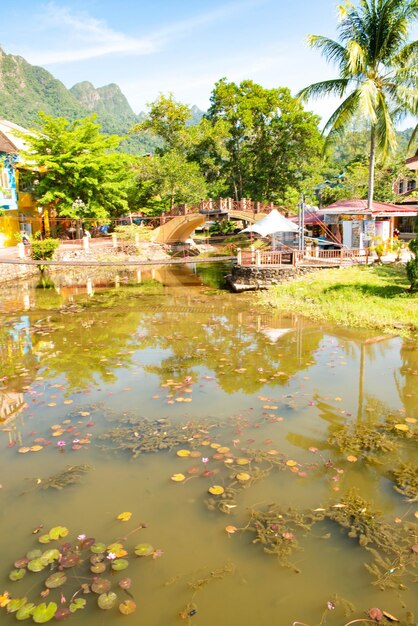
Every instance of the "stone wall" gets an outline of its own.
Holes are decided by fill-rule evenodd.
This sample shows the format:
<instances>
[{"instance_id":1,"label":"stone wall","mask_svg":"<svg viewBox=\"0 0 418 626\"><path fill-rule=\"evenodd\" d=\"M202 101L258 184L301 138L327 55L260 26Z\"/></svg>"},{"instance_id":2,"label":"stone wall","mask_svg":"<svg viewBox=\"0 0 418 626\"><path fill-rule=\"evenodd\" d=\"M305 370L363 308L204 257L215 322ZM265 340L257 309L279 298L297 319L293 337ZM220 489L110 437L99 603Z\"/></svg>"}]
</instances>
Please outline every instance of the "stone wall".
<instances>
[{"instance_id":1,"label":"stone wall","mask_svg":"<svg viewBox=\"0 0 418 626\"><path fill-rule=\"evenodd\" d=\"M227 276L227 282L233 291L237 292L250 290L267 289L268 287L292 280L312 272L329 268L300 266L273 266L269 267L241 266L237 265L232 268L231 274Z\"/></svg>"},{"instance_id":2,"label":"stone wall","mask_svg":"<svg viewBox=\"0 0 418 626\"><path fill-rule=\"evenodd\" d=\"M39 270L37 266L30 265L14 264L2 262L0 265L0 284L13 283L19 280L27 279L40 274Z\"/></svg>"}]
</instances>

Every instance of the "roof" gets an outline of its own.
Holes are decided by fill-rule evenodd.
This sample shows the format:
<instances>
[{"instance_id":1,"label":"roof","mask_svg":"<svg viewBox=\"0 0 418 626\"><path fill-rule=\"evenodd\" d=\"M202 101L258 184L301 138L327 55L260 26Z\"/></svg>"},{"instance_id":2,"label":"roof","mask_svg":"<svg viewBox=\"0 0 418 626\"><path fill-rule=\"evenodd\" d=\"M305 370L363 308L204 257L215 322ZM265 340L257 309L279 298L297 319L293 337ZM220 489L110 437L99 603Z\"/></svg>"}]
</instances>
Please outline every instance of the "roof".
<instances>
[{"instance_id":1,"label":"roof","mask_svg":"<svg viewBox=\"0 0 418 626\"><path fill-rule=\"evenodd\" d=\"M373 203L373 207L371 211L368 210L367 205L367 200L346 200L342 201L338 201L320 210L324 215L329 214L370 214L374 216L385 216L389 217L397 215L416 215L417 211L416 208L412 209L405 205L400 205L375 201Z\"/></svg>"},{"instance_id":2,"label":"roof","mask_svg":"<svg viewBox=\"0 0 418 626\"><path fill-rule=\"evenodd\" d=\"M23 127L4 119L0 119L0 150L11 153L17 153L28 148L25 142L22 138L17 136L17 133L23 133L28 135L32 135L31 132ZM3 150L3 146L7 149Z\"/></svg>"}]
</instances>

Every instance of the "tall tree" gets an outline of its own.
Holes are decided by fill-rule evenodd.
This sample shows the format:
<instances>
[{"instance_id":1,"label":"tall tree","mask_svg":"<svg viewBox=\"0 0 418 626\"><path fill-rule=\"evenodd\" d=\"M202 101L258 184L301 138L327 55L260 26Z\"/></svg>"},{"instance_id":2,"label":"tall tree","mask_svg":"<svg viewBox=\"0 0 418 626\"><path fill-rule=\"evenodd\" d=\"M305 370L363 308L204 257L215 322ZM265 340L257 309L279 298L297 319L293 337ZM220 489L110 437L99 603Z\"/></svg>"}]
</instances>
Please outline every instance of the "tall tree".
<instances>
[{"instance_id":1,"label":"tall tree","mask_svg":"<svg viewBox=\"0 0 418 626\"><path fill-rule=\"evenodd\" d=\"M309 44L314 48L318 48L328 60L335 63L339 70L339 78L312 84L301 91L299 95L302 99L332 95L345 98L326 124L324 130L328 141L337 137L354 115L360 111L370 125L370 141L368 199L368 208L371 209L374 195L374 176L376 149L380 149L383 155L396 148L395 123L407 113L418 115L418 66L417 61L418 41L408 41L408 35L411 24L418 16L418 0L360 0L357 8L348 0L340 7L339 42L320 35L309 35Z\"/></svg>"},{"instance_id":2,"label":"tall tree","mask_svg":"<svg viewBox=\"0 0 418 626\"><path fill-rule=\"evenodd\" d=\"M211 98L211 105L206 117L213 125L223 121L228 133L225 139L226 154L220 161L222 175L227 183L229 192L236 198L251 197L257 200L273 200L280 203L285 203L289 189L303 190L305 178L310 175L313 161L320 154L322 143L318 128L319 118L311 113L306 112L298 101L292 97L289 90L285 88L266 89L247 79L238 85L221 78L215 86Z\"/></svg>"},{"instance_id":3,"label":"tall tree","mask_svg":"<svg viewBox=\"0 0 418 626\"><path fill-rule=\"evenodd\" d=\"M32 135L25 134L24 139L29 148L23 156L27 162L36 166L39 172L38 183L36 190L38 203L46 208L54 206L59 216L86 218L90 217L104 218L110 215L119 215L127 210L127 185L132 175L128 166L131 156L114 152L122 137L101 135L99 124L95 123L95 116L71 122L63 118L55 118L40 113L41 131L34 131Z\"/></svg>"}]
</instances>

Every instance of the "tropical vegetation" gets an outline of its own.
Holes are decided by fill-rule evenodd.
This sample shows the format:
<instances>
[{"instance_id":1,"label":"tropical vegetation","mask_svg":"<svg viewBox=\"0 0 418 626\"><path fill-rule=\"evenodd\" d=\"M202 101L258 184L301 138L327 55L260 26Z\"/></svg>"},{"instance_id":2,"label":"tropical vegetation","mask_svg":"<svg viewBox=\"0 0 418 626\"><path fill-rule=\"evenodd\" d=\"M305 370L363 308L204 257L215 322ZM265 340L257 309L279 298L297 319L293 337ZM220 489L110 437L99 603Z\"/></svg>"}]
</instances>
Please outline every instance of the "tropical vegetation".
<instances>
[{"instance_id":1,"label":"tropical vegetation","mask_svg":"<svg viewBox=\"0 0 418 626\"><path fill-rule=\"evenodd\" d=\"M311 46L320 50L326 59L336 64L339 71L339 77L310 85L301 91L299 95L303 99L333 95L344 99L325 125L324 132L329 142L339 137L352 118L360 112L369 125L370 140L368 195L368 207L371 208L374 195L374 173L377 148L384 157L396 148L395 123L409 113L415 116L418 112L418 69L416 61L418 49L418 41L409 41L408 36L411 25L418 16L418 0L360 0L358 8L347 0L340 8L339 41L318 35L311 35L308 40Z\"/></svg>"}]
</instances>

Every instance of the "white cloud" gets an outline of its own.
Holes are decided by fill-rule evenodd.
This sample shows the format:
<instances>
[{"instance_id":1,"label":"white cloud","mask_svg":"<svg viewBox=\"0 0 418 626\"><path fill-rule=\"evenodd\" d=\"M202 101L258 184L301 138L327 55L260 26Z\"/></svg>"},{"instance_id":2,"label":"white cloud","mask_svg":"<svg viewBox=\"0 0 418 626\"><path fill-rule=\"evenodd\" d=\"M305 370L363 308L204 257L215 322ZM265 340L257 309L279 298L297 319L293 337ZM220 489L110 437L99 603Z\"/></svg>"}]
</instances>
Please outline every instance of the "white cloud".
<instances>
[{"instance_id":1,"label":"white cloud","mask_svg":"<svg viewBox=\"0 0 418 626\"><path fill-rule=\"evenodd\" d=\"M25 56L32 64L45 65L67 63L101 57L112 54L147 55L157 52L167 46L173 40L210 23L221 20L235 13L264 3L267 0L244 0L238 2L234 2L208 12L169 24L144 37L135 37L113 30L103 21L92 17L87 14L76 14L66 7L59 6L54 2L50 2L44 6L44 10L38 17L39 30L49 33L47 41L52 41L51 31L58 35L57 47L24 51Z\"/></svg>"}]
</instances>

